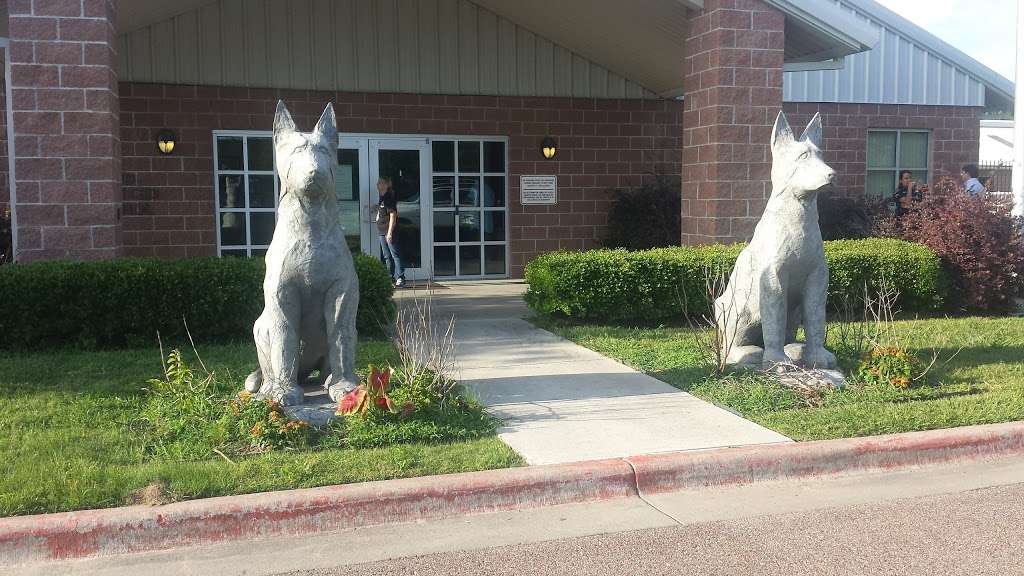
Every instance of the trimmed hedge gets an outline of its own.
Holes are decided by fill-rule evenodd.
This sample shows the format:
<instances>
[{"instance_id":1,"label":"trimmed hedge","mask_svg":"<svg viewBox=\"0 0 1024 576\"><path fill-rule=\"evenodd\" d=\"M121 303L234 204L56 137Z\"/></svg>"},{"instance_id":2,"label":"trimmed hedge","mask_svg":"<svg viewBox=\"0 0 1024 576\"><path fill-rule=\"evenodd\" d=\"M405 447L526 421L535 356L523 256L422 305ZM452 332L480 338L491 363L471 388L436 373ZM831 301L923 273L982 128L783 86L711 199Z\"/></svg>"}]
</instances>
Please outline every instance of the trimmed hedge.
<instances>
[{"instance_id":1,"label":"trimmed hedge","mask_svg":"<svg viewBox=\"0 0 1024 576\"><path fill-rule=\"evenodd\" d=\"M0 349L29 349L70 345L86 348L146 345L155 343L157 330L166 343L187 337L182 320L186 318L192 337L197 341L217 341L252 338L253 323L263 309L263 280L266 268L262 258L195 258L179 260L133 259L87 262L53 261L4 266L0 270ZM360 287L357 327L361 336L382 336L394 315L393 288L389 274L379 261L362 254L353 254Z\"/></svg>"},{"instance_id":2,"label":"trimmed hedge","mask_svg":"<svg viewBox=\"0 0 1024 576\"><path fill-rule=\"evenodd\" d=\"M685 310L692 315L706 314L711 308L707 285L707 275L729 274L744 244L677 247L632 252L623 250L562 251L543 254L528 263L525 275L529 288L525 298L528 305L540 314L559 314L576 319L631 323L645 323L681 318ZM829 302L832 309L846 298L851 302L861 302L865 282L876 290L882 277L900 289L899 307L905 311L926 311L938 309L945 299L946 284L938 257L924 246L896 240L873 238L825 242L825 250L830 269Z\"/></svg>"}]
</instances>

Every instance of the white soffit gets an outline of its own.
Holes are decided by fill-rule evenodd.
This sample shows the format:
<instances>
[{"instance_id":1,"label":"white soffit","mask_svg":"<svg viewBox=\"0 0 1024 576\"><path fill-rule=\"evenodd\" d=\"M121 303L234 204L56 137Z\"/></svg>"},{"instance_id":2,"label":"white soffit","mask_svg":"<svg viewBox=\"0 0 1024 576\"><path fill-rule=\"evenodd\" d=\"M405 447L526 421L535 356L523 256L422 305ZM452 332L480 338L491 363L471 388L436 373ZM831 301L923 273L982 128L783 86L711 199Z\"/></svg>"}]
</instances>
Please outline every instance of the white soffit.
<instances>
[{"instance_id":1,"label":"white soffit","mask_svg":"<svg viewBox=\"0 0 1024 576\"><path fill-rule=\"evenodd\" d=\"M173 17L205 5L215 3L216 0L123 0L118 3L117 18L117 29L118 33L130 32L135 30Z\"/></svg>"},{"instance_id":2,"label":"white soffit","mask_svg":"<svg viewBox=\"0 0 1024 576\"><path fill-rule=\"evenodd\" d=\"M786 15L786 61L794 63L801 62L817 62L836 59L849 55L867 51L873 48L879 41L879 35L872 27L830 3L819 0L766 0L767 3L777 8Z\"/></svg>"}]
</instances>

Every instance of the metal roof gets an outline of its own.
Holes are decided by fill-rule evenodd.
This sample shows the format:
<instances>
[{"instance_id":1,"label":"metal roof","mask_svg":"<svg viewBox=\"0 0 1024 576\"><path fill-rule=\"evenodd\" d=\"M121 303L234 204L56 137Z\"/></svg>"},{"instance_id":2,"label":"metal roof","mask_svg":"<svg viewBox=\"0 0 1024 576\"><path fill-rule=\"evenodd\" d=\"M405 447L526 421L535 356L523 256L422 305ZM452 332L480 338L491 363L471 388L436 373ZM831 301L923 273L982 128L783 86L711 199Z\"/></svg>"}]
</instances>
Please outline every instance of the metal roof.
<instances>
[{"instance_id":1,"label":"metal roof","mask_svg":"<svg viewBox=\"0 0 1024 576\"><path fill-rule=\"evenodd\" d=\"M877 31L880 42L868 52L844 56L837 68L786 72L784 76L784 97L786 101L946 105L1009 107L1013 100L1014 86L1012 82L910 21L873 0L827 0L827 4Z\"/></svg>"}]
</instances>

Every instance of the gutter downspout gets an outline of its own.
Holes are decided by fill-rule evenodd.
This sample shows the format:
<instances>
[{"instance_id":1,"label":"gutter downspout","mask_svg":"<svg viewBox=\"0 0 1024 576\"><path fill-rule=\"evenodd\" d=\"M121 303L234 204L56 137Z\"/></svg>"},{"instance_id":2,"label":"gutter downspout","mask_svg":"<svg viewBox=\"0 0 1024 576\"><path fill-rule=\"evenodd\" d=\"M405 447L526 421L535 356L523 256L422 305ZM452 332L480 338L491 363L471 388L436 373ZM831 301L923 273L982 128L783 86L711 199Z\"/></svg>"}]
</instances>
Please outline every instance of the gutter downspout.
<instances>
[{"instance_id":1,"label":"gutter downspout","mask_svg":"<svg viewBox=\"0 0 1024 576\"><path fill-rule=\"evenodd\" d=\"M15 170L15 152L13 106L11 80L10 45L9 38L0 38L0 47L4 52L5 106L8 155L8 172L9 200L11 216L11 262L17 262L18 248L17 201Z\"/></svg>"},{"instance_id":2,"label":"gutter downspout","mask_svg":"<svg viewBox=\"0 0 1024 576\"><path fill-rule=\"evenodd\" d=\"M1012 187L1014 198L1013 215L1018 216L1024 215L1024 0L1018 0L1017 5L1016 71L1015 84L1014 113L1014 135L1012 181Z\"/></svg>"}]
</instances>

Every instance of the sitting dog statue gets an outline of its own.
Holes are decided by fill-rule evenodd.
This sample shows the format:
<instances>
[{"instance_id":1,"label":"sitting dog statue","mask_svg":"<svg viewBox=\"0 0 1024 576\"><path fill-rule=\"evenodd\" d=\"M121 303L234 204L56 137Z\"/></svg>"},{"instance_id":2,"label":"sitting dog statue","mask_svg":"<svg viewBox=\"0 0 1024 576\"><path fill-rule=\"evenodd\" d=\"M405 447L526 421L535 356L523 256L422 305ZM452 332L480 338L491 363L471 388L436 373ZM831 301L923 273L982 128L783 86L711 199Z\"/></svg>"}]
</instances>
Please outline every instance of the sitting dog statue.
<instances>
[{"instance_id":1,"label":"sitting dog statue","mask_svg":"<svg viewBox=\"0 0 1024 576\"><path fill-rule=\"evenodd\" d=\"M771 137L772 167L772 193L750 243L741 253L731 274L726 290L715 302L715 318L721 337L721 350L726 364L757 365L768 367L780 362L801 364L809 368L832 369L837 365L834 355L825 349L826 301L829 277L818 220L817 197L820 190L833 182L836 172L823 162L821 154L822 130L820 115L815 115L800 138L795 138L784 114L779 112ZM795 344L797 328L803 323L807 344Z\"/></svg>"},{"instance_id":2,"label":"sitting dog statue","mask_svg":"<svg viewBox=\"0 0 1024 576\"><path fill-rule=\"evenodd\" d=\"M320 383L327 387L331 399L336 401L357 385L355 370L356 328L359 288L352 258L340 223L335 193L338 135L333 107L329 103L311 134L300 133L284 103L279 101L274 122L273 142L276 168L280 181L280 197L276 225L266 257L264 288L265 308L253 326L260 367L246 378L245 390L287 405L301 404L304 398L303 383L315 369L320 371Z\"/></svg>"}]
</instances>

